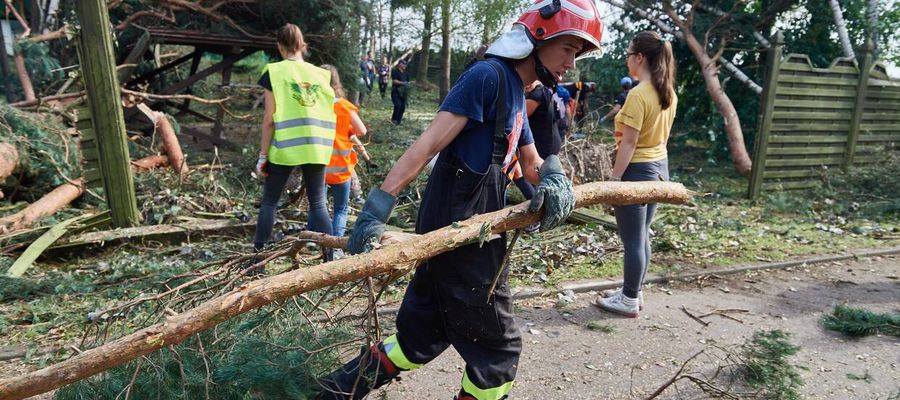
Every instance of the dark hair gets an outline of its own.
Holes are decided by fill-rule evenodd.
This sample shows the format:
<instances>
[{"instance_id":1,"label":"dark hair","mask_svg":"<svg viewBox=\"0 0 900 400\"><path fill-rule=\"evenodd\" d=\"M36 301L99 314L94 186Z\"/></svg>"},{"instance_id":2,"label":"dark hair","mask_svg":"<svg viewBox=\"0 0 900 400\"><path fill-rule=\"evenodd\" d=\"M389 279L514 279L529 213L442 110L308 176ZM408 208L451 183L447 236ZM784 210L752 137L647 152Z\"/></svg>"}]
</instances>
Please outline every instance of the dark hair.
<instances>
[{"instance_id":1,"label":"dark hair","mask_svg":"<svg viewBox=\"0 0 900 400\"><path fill-rule=\"evenodd\" d=\"M294 24L288 23L277 30L276 37L277 42L285 51L292 52L298 52L305 53L307 49L307 45L304 40L303 35L299 27Z\"/></svg>"},{"instance_id":2,"label":"dark hair","mask_svg":"<svg viewBox=\"0 0 900 400\"><path fill-rule=\"evenodd\" d=\"M658 94L661 108L665 110L672 104L674 93L675 65L673 53L670 42L663 40L657 32L648 31L644 31L639 33L632 39L631 44L632 52L642 54L647 60L651 76L651 82Z\"/></svg>"},{"instance_id":3,"label":"dark hair","mask_svg":"<svg viewBox=\"0 0 900 400\"><path fill-rule=\"evenodd\" d=\"M331 80L330 84L334 91L336 97L345 97L344 91L337 68L335 66L328 64L324 64L320 67L327 70L331 72Z\"/></svg>"}]
</instances>

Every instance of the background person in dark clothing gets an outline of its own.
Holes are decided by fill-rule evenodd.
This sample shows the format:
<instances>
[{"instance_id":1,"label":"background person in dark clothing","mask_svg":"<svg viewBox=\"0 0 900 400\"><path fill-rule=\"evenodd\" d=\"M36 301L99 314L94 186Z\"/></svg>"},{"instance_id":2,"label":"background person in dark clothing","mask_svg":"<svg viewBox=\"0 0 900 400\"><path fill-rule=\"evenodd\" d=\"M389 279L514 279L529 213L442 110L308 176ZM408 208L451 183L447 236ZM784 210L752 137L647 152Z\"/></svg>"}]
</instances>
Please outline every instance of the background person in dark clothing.
<instances>
[{"instance_id":1,"label":"background person in dark clothing","mask_svg":"<svg viewBox=\"0 0 900 400\"><path fill-rule=\"evenodd\" d=\"M391 74L392 84L391 98L393 105L393 112L391 122L395 125L399 125L402 121L403 115L405 112L408 94L409 76L406 70L407 64L407 60L401 60Z\"/></svg>"},{"instance_id":2,"label":"background person in dark clothing","mask_svg":"<svg viewBox=\"0 0 900 400\"><path fill-rule=\"evenodd\" d=\"M382 61L378 68L378 82L380 93L382 98L384 98L389 82L389 76L391 71L390 64L387 57L382 57Z\"/></svg>"},{"instance_id":3,"label":"background person in dark clothing","mask_svg":"<svg viewBox=\"0 0 900 400\"><path fill-rule=\"evenodd\" d=\"M620 80L620 84L622 88L622 92L617 95L614 101L614 105L612 109L604 116L600 119L600 123L604 122L608 119L615 116L621 109L624 104L627 97L628 93L632 87L636 86L630 77L625 76Z\"/></svg>"},{"instance_id":4,"label":"background person in dark clothing","mask_svg":"<svg viewBox=\"0 0 900 400\"><path fill-rule=\"evenodd\" d=\"M559 118L559 111L555 103L552 98L553 93L550 89L536 81L535 83L526 88L526 106L528 114L529 123L532 129L537 150L542 159L546 159L550 155L559 153L561 146L561 140L558 130L557 122Z\"/></svg>"}]
</instances>

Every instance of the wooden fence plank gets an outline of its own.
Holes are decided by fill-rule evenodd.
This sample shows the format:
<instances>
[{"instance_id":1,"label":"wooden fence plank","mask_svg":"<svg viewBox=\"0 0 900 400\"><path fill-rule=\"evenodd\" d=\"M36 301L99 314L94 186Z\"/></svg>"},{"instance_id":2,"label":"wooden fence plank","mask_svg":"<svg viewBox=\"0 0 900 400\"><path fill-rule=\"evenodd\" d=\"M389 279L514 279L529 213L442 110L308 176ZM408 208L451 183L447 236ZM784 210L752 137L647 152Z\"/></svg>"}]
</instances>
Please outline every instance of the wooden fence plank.
<instances>
[{"instance_id":1,"label":"wooden fence plank","mask_svg":"<svg viewBox=\"0 0 900 400\"><path fill-rule=\"evenodd\" d=\"M764 175L765 179L772 179L797 178L818 177L823 173L822 168L809 169L796 170L784 171L771 171L767 170Z\"/></svg>"},{"instance_id":2,"label":"wooden fence plank","mask_svg":"<svg viewBox=\"0 0 900 400\"><path fill-rule=\"evenodd\" d=\"M852 110L855 104L855 101L845 101L834 99L812 100L782 99L776 99L776 106L783 109L800 108L834 109Z\"/></svg>"},{"instance_id":3,"label":"wooden fence plank","mask_svg":"<svg viewBox=\"0 0 900 400\"><path fill-rule=\"evenodd\" d=\"M772 144L784 144L807 143L838 143L842 144L846 143L846 135L790 135L792 136L774 134L770 136L769 143Z\"/></svg>"},{"instance_id":4,"label":"wooden fence plank","mask_svg":"<svg viewBox=\"0 0 900 400\"><path fill-rule=\"evenodd\" d=\"M767 166L767 149L769 137L773 123L774 109L780 68L784 43L784 37L781 31L775 31L773 45L769 48L766 59L764 90L761 97L759 118L757 134L755 138L751 172L748 188L748 198L755 199L758 195L762 187L762 183L764 179L763 174Z\"/></svg>"},{"instance_id":5,"label":"wooden fence plank","mask_svg":"<svg viewBox=\"0 0 900 400\"><path fill-rule=\"evenodd\" d=\"M830 166L835 165L839 165L844 161L844 157L823 157L819 158L794 158L772 159L767 159L767 166L775 167L796 166L813 166L826 165Z\"/></svg>"},{"instance_id":6,"label":"wooden fence plank","mask_svg":"<svg viewBox=\"0 0 900 400\"><path fill-rule=\"evenodd\" d=\"M851 121L852 113L848 111L836 112L811 112L789 111L775 111L773 114L774 122L775 124L779 123L779 120L818 120Z\"/></svg>"},{"instance_id":7,"label":"wooden fence plank","mask_svg":"<svg viewBox=\"0 0 900 400\"><path fill-rule=\"evenodd\" d=\"M860 72L856 67L836 65L826 69L813 69L808 64L796 62L786 62L781 64L781 69L788 71L817 72L823 75L832 74L857 74Z\"/></svg>"},{"instance_id":8,"label":"wooden fence plank","mask_svg":"<svg viewBox=\"0 0 900 400\"><path fill-rule=\"evenodd\" d=\"M844 144L839 146L827 147L769 147L767 150L767 155L817 155L840 154L844 154L846 150Z\"/></svg>"},{"instance_id":9,"label":"wooden fence plank","mask_svg":"<svg viewBox=\"0 0 900 400\"><path fill-rule=\"evenodd\" d=\"M841 87L855 87L856 83L856 80L851 78L842 78L815 76L781 75L778 79L778 83L784 83L789 84L794 83L811 84Z\"/></svg>"},{"instance_id":10,"label":"wooden fence plank","mask_svg":"<svg viewBox=\"0 0 900 400\"><path fill-rule=\"evenodd\" d=\"M830 97L845 98L852 98L856 96L855 90L849 89L832 89L812 88L790 87L779 86L776 90L776 95L807 96L818 98Z\"/></svg>"},{"instance_id":11,"label":"wooden fence plank","mask_svg":"<svg viewBox=\"0 0 900 400\"><path fill-rule=\"evenodd\" d=\"M845 132L849 130L849 121L845 122L823 123L774 123L772 126L772 131L781 131L794 132L798 131L809 132Z\"/></svg>"}]
</instances>

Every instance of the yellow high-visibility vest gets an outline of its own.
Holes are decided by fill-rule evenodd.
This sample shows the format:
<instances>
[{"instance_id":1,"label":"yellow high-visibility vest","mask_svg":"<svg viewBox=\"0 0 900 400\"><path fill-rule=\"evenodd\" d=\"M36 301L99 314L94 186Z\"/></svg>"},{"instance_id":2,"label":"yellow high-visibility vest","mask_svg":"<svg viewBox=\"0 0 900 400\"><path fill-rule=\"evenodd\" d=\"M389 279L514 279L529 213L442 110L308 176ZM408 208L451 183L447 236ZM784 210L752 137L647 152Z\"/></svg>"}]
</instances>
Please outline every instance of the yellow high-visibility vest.
<instances>
[{"instance_id":1,"label":"yellow high-visibility vest","mask_svg":"<svg viewBox=\"0 0 900 400\"><path fill-rule=\"evenodd\" d=\"M263 73L268 72L275 103L274 123L275 127L272 141L268 151L268 161L277 165L328 164L332 154L336 117L333 109L334 92L330 84L330 72L306 62L291 60L286 60L276 63L268 64Z\"/></svg>"}]
</instances>

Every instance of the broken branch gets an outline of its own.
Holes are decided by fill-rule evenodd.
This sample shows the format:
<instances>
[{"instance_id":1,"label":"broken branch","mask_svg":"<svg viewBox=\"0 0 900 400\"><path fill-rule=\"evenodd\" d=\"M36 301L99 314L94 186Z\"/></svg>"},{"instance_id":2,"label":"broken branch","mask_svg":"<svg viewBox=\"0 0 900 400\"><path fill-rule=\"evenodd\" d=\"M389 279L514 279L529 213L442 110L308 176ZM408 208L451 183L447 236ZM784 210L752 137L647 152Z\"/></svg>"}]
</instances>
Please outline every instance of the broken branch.
<instances>
[{"instance_id":1,"label":"broken branch","mask_svg":"<svg viewBox=\"0 0 900 400\"><path fill-rule=\"evenodd\" d=\"M419 236L413 241L386 245L375 251L284 273L247 283L225 294L179 314L169 316L161 322L37 371L0 381L0 400L19 399L50 391L63 385L75 382L159 349L182 342L193 335L234 317L269 304L318 289L394 271L398 267L429 258L477 240L486 228L493 234L527 226L541 219L541 213L527 213L527 203L516 206L481 215ZM680 204L688 202L695 193L687 190L680 184L669 182L596 182L576 187L576 207L583 207L600 203L617 204L665 203Z\"/></svg>"}]
</instances>

